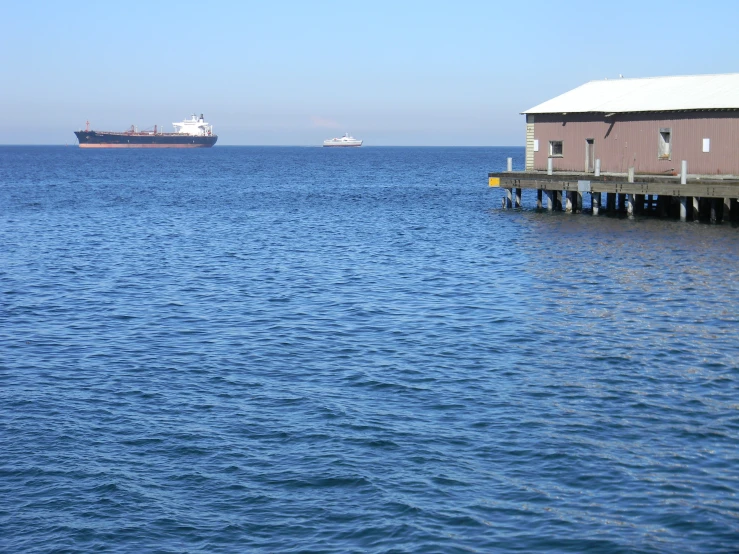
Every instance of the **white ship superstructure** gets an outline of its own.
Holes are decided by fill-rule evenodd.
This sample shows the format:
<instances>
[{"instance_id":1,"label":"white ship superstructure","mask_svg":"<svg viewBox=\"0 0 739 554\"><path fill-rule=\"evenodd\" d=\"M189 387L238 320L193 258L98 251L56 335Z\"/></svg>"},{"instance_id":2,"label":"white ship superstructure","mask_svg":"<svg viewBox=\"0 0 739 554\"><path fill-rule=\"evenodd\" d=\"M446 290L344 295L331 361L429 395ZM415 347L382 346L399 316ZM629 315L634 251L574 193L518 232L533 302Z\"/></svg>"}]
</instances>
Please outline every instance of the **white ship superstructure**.
<instances>
[{"instance_id":1,"label":"white ship superstructure","mask_svg":"<svg viewBox=\"0 0 739 554\"><path fill-rule=\"evenodd\" d=\"M323 146L326 147L357 147L362 145L363 141L354 138L345 133L344 137L328 139L324 141Z\"/></svg>"},{"instance_id":2,"label":"white ship superstructure","mask_svg":"<svg viewBox=\"0 0 739 554\"><path fill-rule=\"evenodd\" d=\"M209 136L213 134L213 130L212 126L205 122L203 114L202 113L198 119L195 113L193 114L190 120L184 120L178 123L177 122L173 123L176 133L194 136Z\"/></svg>"}]
</instances>

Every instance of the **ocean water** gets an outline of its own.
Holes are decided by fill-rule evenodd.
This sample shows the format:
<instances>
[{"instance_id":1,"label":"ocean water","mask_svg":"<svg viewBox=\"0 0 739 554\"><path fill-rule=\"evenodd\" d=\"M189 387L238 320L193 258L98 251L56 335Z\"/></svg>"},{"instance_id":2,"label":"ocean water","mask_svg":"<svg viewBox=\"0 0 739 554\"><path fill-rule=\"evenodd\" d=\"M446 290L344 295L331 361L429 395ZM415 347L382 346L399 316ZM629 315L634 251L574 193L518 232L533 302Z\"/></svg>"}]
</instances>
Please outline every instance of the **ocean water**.
<instances>
[{"instance_id":1,"label":"ocean water","mask_svg":"<svg viewBox=\"0 0 739 554\"><path fill-rule=\"evenodd\" d=\"M523 210L500 210L501 191L487 188L487 172L523 163L522 148L371 148L352 149L227 147L193 151L84 151L71 147L1 147L0 152L0 552L310 552L333 553L580 552L738 552L739 548L739 234L732 226L535 212L534 197L525 193Z\"/></svg>"}]
</instances>

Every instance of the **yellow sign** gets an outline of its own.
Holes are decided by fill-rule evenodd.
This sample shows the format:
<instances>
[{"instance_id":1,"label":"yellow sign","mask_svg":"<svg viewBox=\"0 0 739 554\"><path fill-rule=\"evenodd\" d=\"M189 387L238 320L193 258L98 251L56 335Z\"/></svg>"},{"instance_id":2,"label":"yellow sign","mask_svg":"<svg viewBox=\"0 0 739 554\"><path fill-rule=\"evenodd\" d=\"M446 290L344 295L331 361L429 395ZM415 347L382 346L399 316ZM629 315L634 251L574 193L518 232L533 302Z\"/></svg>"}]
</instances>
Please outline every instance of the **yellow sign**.
<instances>
[{"instance_id":1,"label":"yellow sign","mask_svg":"<svg viewBox=\"0 0 739 554\"><path fill-rule=\"evenodd\" d=\"M500 185L500 178L494 177L489 177L489 187L499 187Z\"/></svg>"}]
</instances>

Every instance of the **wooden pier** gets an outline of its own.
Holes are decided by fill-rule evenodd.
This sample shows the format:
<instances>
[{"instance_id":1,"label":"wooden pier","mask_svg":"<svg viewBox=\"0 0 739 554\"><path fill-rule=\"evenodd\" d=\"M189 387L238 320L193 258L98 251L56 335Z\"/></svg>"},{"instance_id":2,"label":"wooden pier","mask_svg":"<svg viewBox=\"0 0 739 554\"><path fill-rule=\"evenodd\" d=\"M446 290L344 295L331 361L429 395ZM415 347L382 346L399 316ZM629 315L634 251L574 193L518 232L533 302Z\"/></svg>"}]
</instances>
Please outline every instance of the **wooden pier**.
<instances>
[{"instance_id":1,"label":"wooden pier","mask_svg":"<svg viewBox=\"0 0 739 554\"><path fill-rule=\"evenodd\" d=\"M573 213L587 211L593 214L651 215L693 221L705 220L714 223L739 221L739 178L723 178L719 176L674 176L626 174L604 174L561 172L529 171L489 172L489 186L499 187L507 191L502 201L504 208L522 207L522 189L535 189L537 193L537 209L563 211ZM583 196L590 196L590 209L583 210Z\"/></svg>"}]
</instances>

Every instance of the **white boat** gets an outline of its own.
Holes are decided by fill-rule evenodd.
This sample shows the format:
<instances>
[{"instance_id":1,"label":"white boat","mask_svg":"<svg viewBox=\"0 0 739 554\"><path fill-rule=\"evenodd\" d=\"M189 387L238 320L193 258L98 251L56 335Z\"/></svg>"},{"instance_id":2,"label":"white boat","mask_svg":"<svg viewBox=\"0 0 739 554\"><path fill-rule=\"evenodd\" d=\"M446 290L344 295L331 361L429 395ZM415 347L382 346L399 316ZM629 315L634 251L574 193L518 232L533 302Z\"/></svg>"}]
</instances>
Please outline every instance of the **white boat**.
<instances>
[{"instance_id":1,"label":"white boat","mask_svg":"<svg viewBox=\"0 0 739 554\"><path fill-rule=\"evenodd\" d=\"M329 139L324 141L323 144L324 147L358 147L362 145L363 141L354 138L345 133L343 137Z\"/></svg>"}]
</instances>

